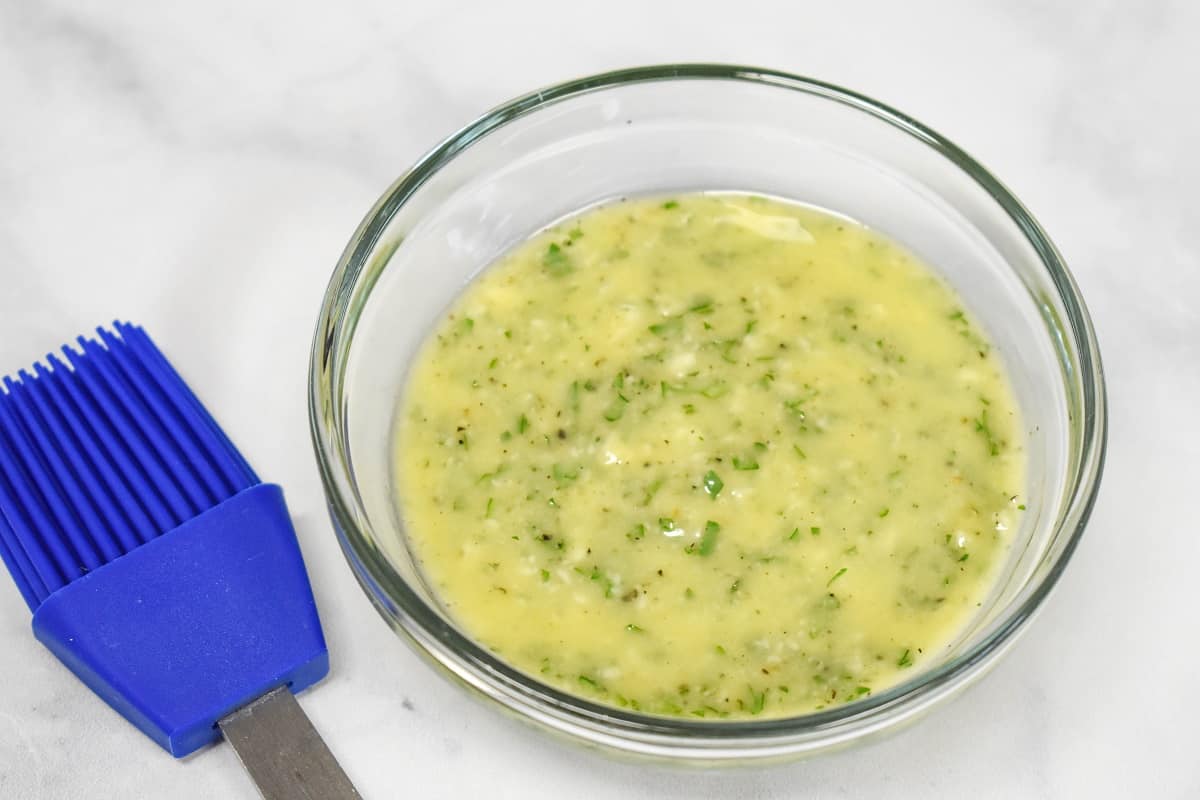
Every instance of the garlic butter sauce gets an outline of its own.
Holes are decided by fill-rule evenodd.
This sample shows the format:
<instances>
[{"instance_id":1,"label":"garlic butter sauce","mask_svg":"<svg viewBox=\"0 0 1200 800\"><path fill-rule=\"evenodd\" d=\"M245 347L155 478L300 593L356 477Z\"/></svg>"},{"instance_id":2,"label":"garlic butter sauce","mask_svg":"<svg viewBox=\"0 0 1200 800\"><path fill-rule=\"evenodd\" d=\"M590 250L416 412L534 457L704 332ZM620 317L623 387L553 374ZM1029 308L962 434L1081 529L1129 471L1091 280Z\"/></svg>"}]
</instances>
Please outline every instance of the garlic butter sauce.
<instances>
[{"instance_id":1,"label":"garlic butter sauce","mask_svg":"<svg viewBox=\"0 0 1200 800\"><path fill-rule=\"evenodd\" d=\"M955 293L915 257L868 228L812 208L741 194L695 194L612 203L571 218L521 244L480 275L447 310L414 362L398 413L395 471L405 525L429 584L461 628L515 667L575 695L650 713L717 719L793 715L841 704L881 691L948 645L990 589L1023 509L1025 459L1018 410L1000 359Z\"/></svg>"}]
</instances>

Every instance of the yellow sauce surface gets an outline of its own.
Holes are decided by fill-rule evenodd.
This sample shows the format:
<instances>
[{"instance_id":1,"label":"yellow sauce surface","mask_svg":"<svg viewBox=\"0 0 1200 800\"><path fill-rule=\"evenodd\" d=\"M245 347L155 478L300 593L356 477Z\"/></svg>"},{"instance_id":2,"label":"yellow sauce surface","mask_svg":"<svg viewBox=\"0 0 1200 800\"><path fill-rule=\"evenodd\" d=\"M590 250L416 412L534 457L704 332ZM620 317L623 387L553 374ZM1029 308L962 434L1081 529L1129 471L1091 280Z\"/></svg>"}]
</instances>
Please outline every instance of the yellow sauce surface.
<instances>
[{"instance_id":1,"label":"yellow sauce surface","mask_svg":"<svg viewBox=\"0 0 1200 800\"><path fill-rule=\"evenodd\" d=\"M859 224L806 207L744 194L696 194L616 203L585 212L531 238L489 268L458 298L416 357L398 414L396 477L405 526L428 582L459 626L510 664L569 693L643 712L713 718L793 715L859 699L897 682L948 645L986 595L1023 508L1024 458L1017 407L1000 361L953 291L910 254Z\"/></svg>"}]
</instances>

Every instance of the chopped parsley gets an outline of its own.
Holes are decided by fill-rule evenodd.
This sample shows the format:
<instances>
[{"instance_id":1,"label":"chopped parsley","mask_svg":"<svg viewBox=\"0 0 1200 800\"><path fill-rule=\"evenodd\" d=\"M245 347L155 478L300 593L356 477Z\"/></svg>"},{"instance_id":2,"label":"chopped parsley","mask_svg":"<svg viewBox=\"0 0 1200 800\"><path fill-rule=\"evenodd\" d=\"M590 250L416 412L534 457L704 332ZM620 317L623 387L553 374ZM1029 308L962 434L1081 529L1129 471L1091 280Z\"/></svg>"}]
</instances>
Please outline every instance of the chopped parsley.
<instances>
[{"instance_id":1,"label":"chopped parsley","mask_svg":"<svg viewBox=\"0 0 1200 800\"><path fill-rule=\"evenodd\" d=\"M568 469L556 463L552 469L553 477L559 487L564 487L574 482L580 476L581 468L577 466L573 469Z\"/></svg>"},{"instance_id":2,"label":"chopped parsley","mask_svg":"<svg viewBox=\"0 0 1200 800\"><path fill-rule=\"evenodd\" d=\"M659 337L665 337L670 336L680 332L683 326L683 318L679 316L668 317L668 318L662 322L648 326L649 331Z\"/></svg>"},{"instance_id":3,"label":"chopped parsley","mask_svg":"<svg viewBox=\"0 0 1200 800\"><path fill-rule=\"evenodd\" d=\"M554 277L562 277L568 274L573 270L573 266L567 253L556 243L551 243L544 254L542 260L543 267Z\"/></svg>"},{"instance_id":4,"label":"chopped parsley","mask_svg":"<svg viewBox=\"0 0 1200 800\"><path fill-rule=\"evenodd\" d=\"M664 484L666 480L660 478L649 484L644 491L641 506L646 507L652 502L654 497Z\"/></svg>"},{"instance_id":5,"label":"chopped parsley","mask_svg":"<svg viewBox=\"0 0 1200 800\"><path fill-rule=\"evenodd\" d=\"M711 555L715 548L722 527L716 522L709 520L706 524L700 540L689 545L685 548L688 553L695 554L701 556L707 556Z\"/></svg>"},{"instance_id":6,"label":"chopped parsley","mask_svg":"<svg viewBox=\"0 0 1200 800\"><path fill-rule=\"evenodd\" d=\"M1000 452L1000 446L993 433L989 425L987 418L987 410L986 408L981 411L980 416L974 420L975 424L975 431L981 434L985 441L988 451L991 456L997 456Z\"/></svg>"},{"instance_id":7,"label":"chopped parsley","mask_svg":"<svg viewBox=\"0 0 1200 800\"><path fill-rule=\"evenodd\" d=\"M618 395L603 413L604 419L611 422L617 421L624 415L628 402L623 396Z\"/></svg>"},{"instance_id":8,"label":"chopped parsley","mask_svg":"<svg viewBox=\"0 0 1200 800\"><path fill-rule=\"evenodd\" d=\"M766 690L755 692L751 686L749 690L751 697L751 702L748 709L750 713L755 715L759 714L764 710L766 699Z\"/></svg>"}]
</instances>

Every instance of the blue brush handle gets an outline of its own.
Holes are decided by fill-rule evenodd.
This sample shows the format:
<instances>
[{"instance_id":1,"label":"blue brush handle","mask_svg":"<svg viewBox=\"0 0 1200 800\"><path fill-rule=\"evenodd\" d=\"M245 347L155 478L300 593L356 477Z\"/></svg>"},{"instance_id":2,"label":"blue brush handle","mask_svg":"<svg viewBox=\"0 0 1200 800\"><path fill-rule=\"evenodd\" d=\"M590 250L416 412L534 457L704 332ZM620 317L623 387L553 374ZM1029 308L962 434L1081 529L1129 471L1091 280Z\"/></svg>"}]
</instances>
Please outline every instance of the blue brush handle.
<instances>
[{"instance_id":1,"label":"blue brush handle","mask_svg":"<svg viewBox=\"0 0 1200 800\"><path fill-rule=\"evenodd\" d=\"M323 678L328 671L328 655L304 565L280 486L260 484L242 491L157 538L97 568L50 594L33 615L33 633L75 674L123 716L178 758L220 738L216 721L277 686L286 685L295 693Z\"/></svg>"}]
</instances>

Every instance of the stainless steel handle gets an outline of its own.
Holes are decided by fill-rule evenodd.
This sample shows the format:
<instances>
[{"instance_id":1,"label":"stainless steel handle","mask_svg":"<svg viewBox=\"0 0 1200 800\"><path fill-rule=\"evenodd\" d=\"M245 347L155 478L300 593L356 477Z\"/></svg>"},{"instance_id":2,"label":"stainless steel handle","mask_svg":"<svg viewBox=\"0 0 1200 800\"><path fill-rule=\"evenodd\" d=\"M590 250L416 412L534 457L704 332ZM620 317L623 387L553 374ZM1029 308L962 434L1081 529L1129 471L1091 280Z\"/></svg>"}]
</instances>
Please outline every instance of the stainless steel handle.
<instances>
[{"instance_id":1,"label":"stainless steel handle","mask_svg":"<svg viewBox=\"0 0 1200 800\"><path fill-rule=\"evenodd\" d=\"M361 800L361 797L292 694L286 687L279 687L220 720L218 725L265 800Z\"/></svg>"}]
</instances>

